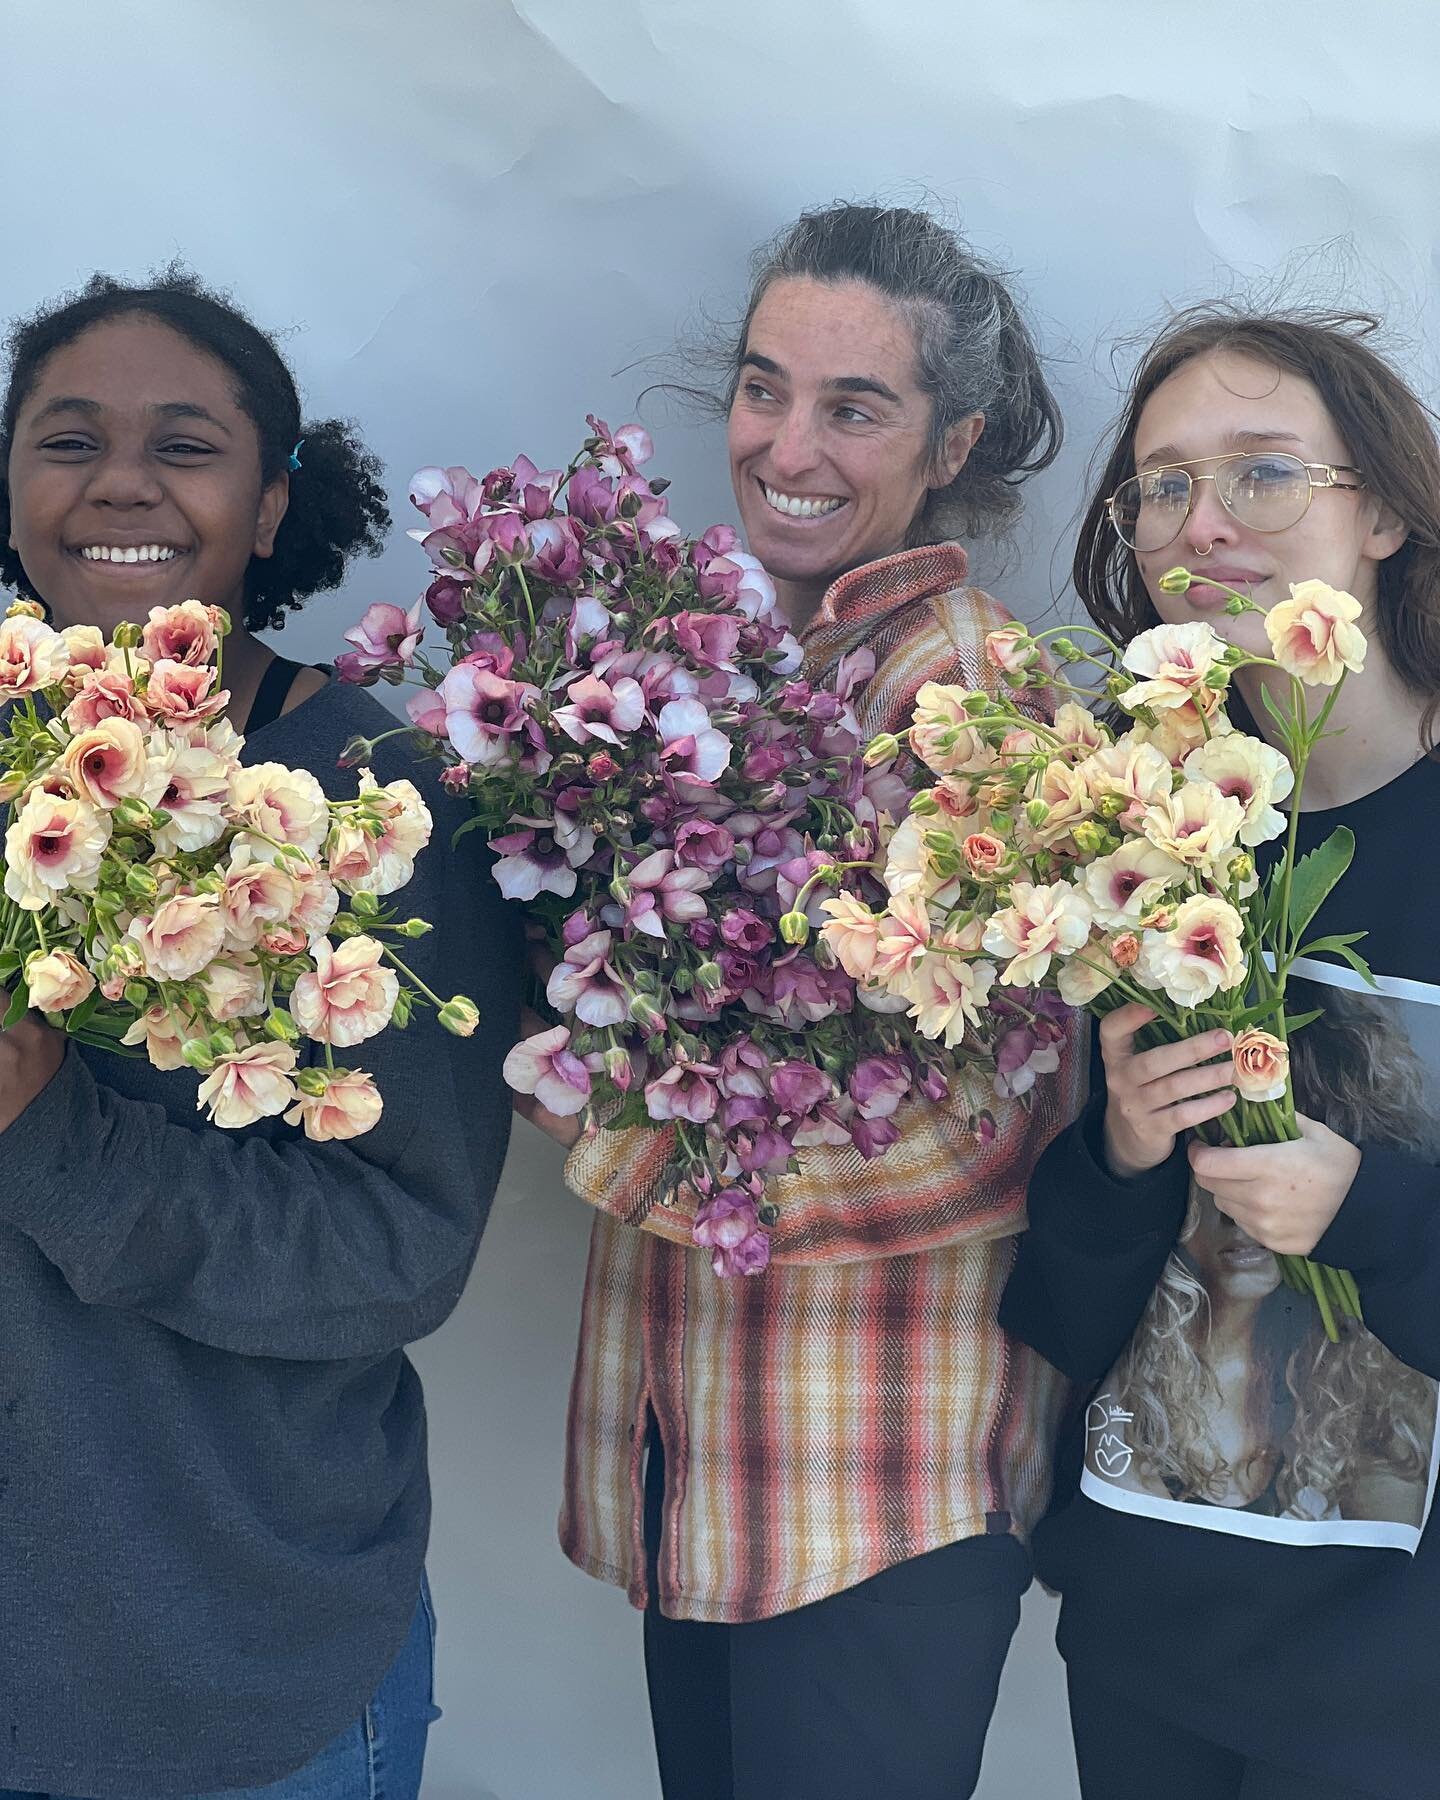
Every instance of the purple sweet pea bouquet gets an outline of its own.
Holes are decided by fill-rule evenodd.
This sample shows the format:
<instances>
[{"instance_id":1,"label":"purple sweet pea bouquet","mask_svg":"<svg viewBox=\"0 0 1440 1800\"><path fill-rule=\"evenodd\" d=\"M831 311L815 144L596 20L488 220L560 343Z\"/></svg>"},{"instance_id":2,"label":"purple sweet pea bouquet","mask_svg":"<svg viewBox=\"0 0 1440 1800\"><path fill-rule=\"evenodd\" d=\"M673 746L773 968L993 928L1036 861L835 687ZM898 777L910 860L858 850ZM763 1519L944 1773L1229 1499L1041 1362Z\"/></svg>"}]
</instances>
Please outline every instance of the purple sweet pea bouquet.
<instances>
[{"instance_id":1,"label":"purple sweet pea bouquet","mask_svg":"<svg viewBox=\"0 0 1440 1800\"><path fill-rule=\"evenodd\" d=\"M943 1053L903 1016L908 1002L850 977L818 935L827 899L884 904L874 865L891 818L903 814L907 795L892 769L869 769L850 697L874 669L868 650L847 657L827 688L799 678L802 651L777 610L771 581L723 525L690 542L668 514L663 487L638 473L651 448L640 427L612 431L592 416L590 437L566 470L542 470L523 457L478 479L463 468L421 470L411 487L434 579L414 609L374 605L351 633L338 669L347 680L419 683L407 706L419 745L444 763L443 784L470 797L494 852L500 887L543 924L555 961L546 996L559 1022L511 1051L505 1078L559 1115L590 1109L603 1126L673 1125L672 1192L685 1183L700 1197L694 1233L722 1274L763 1269L775 1214L763 1184L809 1145L852 1145L866 1158L881 1156L899 1135L894 1114L909 1094L945 1097L956 1061L996 1062L987 1036ZM445 634L449 655L437 663L423 649L425 609Z\"/></svg>"}]
</instances>

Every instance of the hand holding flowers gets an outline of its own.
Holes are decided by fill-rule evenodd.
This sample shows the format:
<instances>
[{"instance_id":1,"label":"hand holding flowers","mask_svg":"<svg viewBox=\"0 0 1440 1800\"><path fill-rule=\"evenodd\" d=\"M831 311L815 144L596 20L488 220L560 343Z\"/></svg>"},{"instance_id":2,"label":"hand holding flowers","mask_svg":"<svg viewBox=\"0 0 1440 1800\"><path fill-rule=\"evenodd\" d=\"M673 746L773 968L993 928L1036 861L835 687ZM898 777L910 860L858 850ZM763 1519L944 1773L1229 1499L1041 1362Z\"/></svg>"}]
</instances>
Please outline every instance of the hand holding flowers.
<instances>
[{"instance_id":1,"label":"hand holding flowers","mask_svg":"<svg viewBox=\"0 0 1440 1800\"><path fill-rule=\"evenodd\" d=\"M1116 1173L1133 1176L1167 1159L1180 1132L1213 1127L1231 1140L1227 1151L1193 1148L1195 1173L1209 1172L1281 1259L1287 1279L1312 1293L1332 1336L1336 1311L1359 1316L1354 1284L1345 1273L1302 1262L1344 1200L1359 1154L1323 1128L1297 1118L1288 1082L1288 1038L1315 1017L1286 1013L1286 980L1299 957L1332 954L1371 979L1351 936L1307 936L1318 909L1351 860L1355 840L1342 826L1308 858L1296 857L1296 830L1305 770L1347 673L1364 666L1357 601L1312 580L1265 616L1272 656L1258 657L1226 645L1205 622L1155 626L1122 649L1091 628L1093 655L1063 631L1030 635L1017 626L992 635L989 654L1011 688L1049 687L1066 697L1050 727L1022 716L1011 700L957 690L920 691L909 745L939 779L912 803L913 841L891 840L885 878L894 898L882 916L835 919L836 951L867 935L943 944L952 963L973 963L980 949L998 960L998 988L1041 986L1099 1013L1109 1089L1106 1149ZM1235 730L1223 703L1236 669L1250 663L1289 679L1289 707L1263 695L1281 748ZM1262 881L1252 852L1284 831L1290 802L1287 846ZM1134 722L1118 735L1079 700L1111 702ZM1099 671L1099 686L1076 686L1068 672L1088 663ZM893 988L897 964L876 962L868 978ZM1160 580L1166 591L1183 592L1190 575L1178 568ZM1230 613L1260 609L1230 590ZM1313 714L1306 688L1331 690ZM1061 669L1045 667L1046 645Z\"/></svg>"}]
</instances>

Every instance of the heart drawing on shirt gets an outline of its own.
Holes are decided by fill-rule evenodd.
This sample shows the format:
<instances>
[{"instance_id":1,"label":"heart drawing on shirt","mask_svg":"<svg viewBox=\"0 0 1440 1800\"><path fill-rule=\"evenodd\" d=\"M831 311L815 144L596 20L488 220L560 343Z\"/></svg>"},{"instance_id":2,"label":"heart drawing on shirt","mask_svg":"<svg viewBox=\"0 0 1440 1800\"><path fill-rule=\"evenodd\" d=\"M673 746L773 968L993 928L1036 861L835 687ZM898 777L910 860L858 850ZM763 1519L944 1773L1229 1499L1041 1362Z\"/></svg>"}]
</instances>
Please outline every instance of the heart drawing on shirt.
<instances>
[{"instance_id":1,"label":"heart drawing on shirt","mask_svg":"<svg viewBox=\"0 0 1440 1800\"><path fill-rule=\"evenodd\" d=\"M1100 1438L1094 1449L1094 1458L1099 1471L1108 1477L1117 1478L1125 1474L1133 1458L1133 1451L1119 1436L1111 1431Z\"/></svg>"}]
</instances>

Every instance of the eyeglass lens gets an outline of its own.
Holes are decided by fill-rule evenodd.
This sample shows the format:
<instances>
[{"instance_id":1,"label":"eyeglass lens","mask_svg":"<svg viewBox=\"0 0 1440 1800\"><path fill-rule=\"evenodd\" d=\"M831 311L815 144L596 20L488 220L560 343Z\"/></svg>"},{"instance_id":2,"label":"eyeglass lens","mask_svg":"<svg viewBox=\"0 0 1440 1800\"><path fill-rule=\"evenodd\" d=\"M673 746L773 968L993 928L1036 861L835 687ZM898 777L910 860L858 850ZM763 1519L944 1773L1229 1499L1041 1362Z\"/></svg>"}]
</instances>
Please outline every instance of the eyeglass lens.
<instances>
[{"instance_id":1,"label":"eyeglass lens","mask_svg":"<svg viewBox=\"0 0 1440 1800\"><path fill-rule=\"evenodd\" d=\"M1282 530L1300 520L1309 504L1311 485L1309 471L1300 459L1280 452L1240 455L1217 463L1212 470L1219 499L1239 522L1262 533ZM1178 536L1191 509L1195 484L1189 472L1179 467L1145 472L1124 482L1116 493L1111 513L1117 532L1128 545L1143 553L1161 550Z\"/></svg>"}]
</instances>

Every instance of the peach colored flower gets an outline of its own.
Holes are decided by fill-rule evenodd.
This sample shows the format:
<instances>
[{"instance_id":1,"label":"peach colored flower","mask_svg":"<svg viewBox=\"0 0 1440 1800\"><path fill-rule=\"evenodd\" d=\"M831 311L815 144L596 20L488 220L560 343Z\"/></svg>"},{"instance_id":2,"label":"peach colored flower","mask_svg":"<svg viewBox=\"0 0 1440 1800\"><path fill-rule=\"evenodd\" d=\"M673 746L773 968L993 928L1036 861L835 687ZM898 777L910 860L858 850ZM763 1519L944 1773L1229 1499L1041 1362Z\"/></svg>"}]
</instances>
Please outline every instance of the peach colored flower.
<instances>
[{"instance_id":1,"label":"peach colored flower","mask_svg":"<svg viewBox=\"0 0 1440 1800\"><path fill-rule=\"evenodd\" d=\"M946 775L933 787L926 791L935 803L939 817L952 826L970 820L974 829L985 829L988 816L973 789L966 783L951 775Z\"/></svg>"},{"instance_id":2,"label":"peach colored flower","mask_svg":"<svg viewBox=\"0 0 1440 1800\"><path fill-rule=\"evenodd\" d=\"M1037 986L1048 971L1053 958L1066 956L1089 941L1092 911L1084 894L1068 884L1039 885L1018 881L1010 886L1011 905L993 914L984 930L983 945L988 952L1011 959L998 978L1004 986Z\"/></svg>"},{"instance_id":3,"label":"peach colored flower","mask_svg":"<svg viewBox=\"0 0 1440 1800\"><path fill-rule=\"evenodd\" d=\"M990 832L975 832L965 837L961 845L961 851L971 872L977 879L992 881L1000 879L1008 870L1014 860L1014 853L1004 840Z\"/></svg>"},{"instance_id":4,"label":"peach colored flower","mask_svg":"<svg viewBox=\"0 0 1440 1800\"><path fill-rule=\"evenodd\" d=\"M1257 1103L1278 1099L1284 1094L1289 1076L1289 1049L1283 1041L1258 1027L1250 1027L1235 1036L1232 1048L1236 1090L1242 1099Z\"/></svg>"},{"instance_id":5,"label":"peach colored flower","mask_svg":"<svg viewBox=\"0 0 1440 1800\"><path fill-rule=\"evenodd\" d=\"M324 939L315 946L316 971L301 976L291 995L291 1013L298 1028L312 1039L341 1047L350 1047L378 1034L389 1022L400 987L395 972L382 966L383 949L375 939L361 935L344 940L337 948Z\"/></svg>"},{"instance_id":6,"label":"peach colored flower","mask_svg":"<svg viewBox=\"0 0 1440 1800\"><path fill-rule=\"evenodd\" d=\"M0 618L0 704L33 694L62 682L69 665L67 647L61 635L41 620L22 614Z\"/></svg>"},{"instance_id":7,"label":"peach colored flower","mask_svg":"<svg viewBox=\"0 0 1440 1800\"><path fill-rule=\"evenodd\" d=\"M365 1072L348 1070L331 1073L322 1093L314 1096L301 1093L298 1103L286 1116L286 1123L303 1125L307 1138L319 1142L348 1140L368 1133L379 1121L383 1108L382 1098L371 1076Z\"/></svg>"},{"instance_id":8,"label":"peach colored flower","mask_svg":"<svg viewBox=\"0 0 1440 1800\"><path fill-rule=\"evenodd\" d=\"M38 911L57 900L65 891L88 892L96 887L102 858L111 836L111 819L81 799L37 790L30 792L5 834L5 894L25 911Z\"/></svg>"},{"instance_id":9,"label":"peach colored flower","mask_svg":"<svg viewBox=\"0 0 1440 1800\"><path fill-rule=\"evenodd\" d=\"M984 641L987 657L996 668L1007 673L1022 674L1040 660L1040 650L1024 627L1018 624L1011 624L987 633Z\"/></svg>"},{"instance_id":10,"label":"peach colored flower","mask_svg":"<svg viewBox=\"0 0 1440 1800\"><path fill-rule=\"evenodd\" d=\"M910 972L902 988L910 1002L909 1013L922 1037L942 1041L946 1048L953 1048L963 1040L967 1026L979 1029L979 1009L986 1005L995 976L994 966L987 961L970 962L960 957L931 951Z\"/></svg>"},{"instance_id":11,"label":"peach colored flower","mask_svg":"<svg viewBox=\"0 0 1440 1800\"><path fill-rule=\"evenodd\" d=\"M1112 853L1098 858L1084 868L1079 884L1089 900L1096 923L1107 930L1135 927L1157 903L1169 886L1186 876L1186 866L1145 840L1131 840Z\"/></svg>"},{"instance_id":12,"label":"peach colored flower","mask_svg":"<svg viewBox=\"0 0 1440 1800\"><path fill-rule=\"evenodd\" d=\"M223 887L220 897L227 947L246 950L254 945L266 929L290 921L300 901L300 883L292 870L259 859L247 843L236 845L228 868L222 872Z\"/></svg>"},{"instance_id":13,"label":"peach colored flower","mask_svg":"<svg viewBox=\"0 0 1440 1800\"><path fill-rule=\"evenodd\" d=\"M290 922L305 932L308 941L313 943L327 933L338 912L340 900L339 892L329 876L315 864L292 867L291 874L297 885L298 898L290 916Z\"/></svg>"},{"instance_id":14,"label":"peach colored flower","mask_svg":"<svg viewBox=\"0 0 1440 1800\"><path fill-rule=\"evenodd\" d=\"M385 896L406 885L413 878L415 857L429 844L433 828L432 816L414 783L402 779L380 786L368 768L359 771L359 792L380 819L384 830L375 842L376 857L372 868L362 881L348 884L352 892L366 891ZM332 879L340 879L332 864Z\"/></svg>"},{"instance_id":15,"label":"peach colored flower","mask_svg":"<svg viewBox=\"0 0 1440 1800\"><path fill-rule=\"evenodd\" d=\"M931 925L925 897L917 891L906 891L893 896L883 916L869 978L884 986L895 986L921 958L930 940Z\"/></svg>"},{"instance_id":16,"label":"peach colored flower","mask_svg":"<svg viewBox=\"0 0 1440 1800\"><path fill-rule=\"evenodd\" d=\"M140 798L152 804L164 789L164 774L151 762L146 736L134 722L114 716L73 737L56 765L75 793L101 810L110 811L124 798Z\"/></svg>"},{"instance_id":17,"label":"peach colored flower","mask_svg":"<svg viewBox=\"0 0 1440 1800\"><path fill-rule=\"evenodd\" d=\"M151 916L138 916L130 921L129 934L141 950L147 975L153 980L186 981L199 974L219 955L224 945L226 922L218 895L181 893L162 902Z\"/></svg>"},{"instance_id":18,"label":"peach colored flower","mask_svg":"<svg viewBox=\"0 0 1440 1800\"><path fill-rule=\"evenodd\" d=\"M909 741L912 753L935 773L943 775L964 770L977 771L995 766L995 754L972 725L964 703L975 696L973 690L926 681L917 692L913 724Z\"/></svg>"},{"instance_id":19,"label":"peach colored flower","mask_svg":"<svg viewBox=\"0 0 1440 1800\"><path fill-rule=\"evenodd\" d=\"M210 663L214 658L218 641L216 628L211 610L196 600L189 600L169 608L152 608L142 634L140 654L153 664L169 660L195 667Z\"/></svg>"},{"instance_id":20,"label":"peach colored flower","mask_svg":"<svg viewBox=\"0 0 1440 1800\"><path fill-rule=\"evenodd\" d=\"M1231 991L1246 980L1247 967L1243 951L1243 919L1227 901L1206 894L1187 899L1176 910L1170 932L1145 931L1135 970L1136 979L1145 987L1162 988L1174 1003L1188 1008L1206 1003L1218 989Z\"/></svg>"},{"instance_id":21,"label":"peach colored flower","mask_svg":"<svg viewBox=\"0 0 1440 1800\"><path fill-rule=\"evenodd\" d=\"M1274 838L1285 828L1285 817L1271 804L1288 796L1293 789L1293 771L1284 754L1257 738L1237 732L1213 738L1192 751L1183 764L1185 775L1209 780L1226 795L1239 801L1245 814L1238 834L1239 842L1251 847Z\"/></svg>"},{"instance_id":22,"label":"peach colored flower","mask_svg":"<svg viewBox=\"0 0 1440 1800\"><path fill-rule=\"evenodd\" d=\"M72 732L80 732L96 727L107 720L117 718L140 724L149 718L143 701L136 693L132 679L123 669L109 669L98 672L81 669L73 694L63 716Z\"/></svg>"},{"instance_id":23,"label":"peach colored flower","mask_svg":"<svg viewBox=\"0 0 1440 1800\"><path fill-rule=\"evenodd\" d=\"M960 890L959 877L937 874L925 838L933 828L927 820L912 814L906 817L892 834L886 848L886 862L882 877L885 886L891 895L916 894L929 897L939 906L949 906L958 897Z\"/></svg>"},{"instance_id":24,"label":"peach colored flower","mask_svg":"<svg viewBox=\"0 0 1440 1800\"><path fill-rule=\"evenodd\" d=\"M229 788L229 772L225 763L202 744L190 745L177 735L159 731L151 737L152 764L165 783L153 803L169 815L169 822L155 830L152 840L163 855L202 850L217 842L226 830L224 807Z\"/></svg>"},{"instance_id":25,"label":"peach colored flower","mask_svg":"<svg viewBox=\"0 0 1440 1800\"><path fill-rule=\"evenodd\" d=\"M1092 753L1104 749L1111 741L1110 735L1086 708L1075 702L1067 701L1057 709L1052 726L1061 743Z\"/></svg>"},{"instance_id":26,"label":"peach colored flower","mask_svg":"<svg viewBox=\"0 0 1440 1800\"><path fill-rule=\"evenodd\" d=\"M1127 931L1117 935L1109 945L1109 953L1117 968L1122 970L1134 966L1138 959L1141 945L1140 939L1134 931Z\"/></svg>"},{"instance_id":27,"label":"peach colored flower","mask_svg":"<svg viewBox=\"0 0 1440 1800\"><path fill-rule=\"evenodd\" d=\"M1172 786L1171 764L1158 748L1139 740L1137 732L1130 732L1112 744L1092 754L1077 766L1076 773L1084 783L1096 808L1102 808L1105 802L1117 799L1124 804L1117 816L1118 822L1130 829L1136 827L1145 808L1169 794Z\"/></svg>"},{"instance_id":28,"label":"peach colored flower","mask_svg":"<svg viewBox=\"0 0 1440 1800\"><path fill-rule=\"evenodd\" d=\"M281 844L296 846L308 856L318 855L330 827L329 803L318 781L306 771L292 770L278 763L271 762L235 769L230 782L230 803L233 816L257 835L249 839L256 857L272 860Z\"/></svg>"},{"instance_id":29,"label":"peach colored flower","mask_svg":"<svg viewBox=\"0 0 1440 1800\"><path fill-rule=\"evenodd\" d=\"M90 971L68 950L56 950L43 955L36 955L26 964L25 977L31 1007L43 1013L66 1012L87 999L95 990L96 982Z\"/></svg>"},{"instance_id":30,"label":"peach colored flower","mask_svg":"<svg viewBox=\"0 0 1440 1800\"><path fill-rule=\"evenodd\" d=\"M1056 984L1060 995L1067 1005L1078 1008L1086 1007L1113 983L1119 971L1102 934L1094 934L1087 944L1060 964Z\"/></svg>"},{"instance_id":31,"label":"peach colored flower","mask_svg":"<svg viewBox=\"0 0 1440 1800\"><path fill-rule=\"evenodd\" d=\"M293 1078L297 1055L292 1045L268 1042L251 1046L219 1059L212 1073L199 1085L197 1109L208 1106L211 1121L223 1129L239 1129L263 1118L280 1115L297 1102L299 1097Z\"/></svg>"},{"instance_id":32,"label":"peach colored flower","mask_svg":"<svg viewBox=\"0 0 1440 1800\"><path fill-rule=\"evenodd\" d=\"M1052 848L1065 842L1078 824L1093 815L1094 805L1086 780L1077 768L1062 760L1051 760L1026 789L1026 799L1038 800L1048 808L1048 814L1040 825L1031 824L1021 808L1016 827L1017 838L1025 848Z\"/></svg>"},{"instance_id":33,"label":"peach colored flower","mask_svg":"<svg viewBox=\"0 0 1440 1800\"><path fill-rule=\"evenodd\" d=\"M1213 703L1205 691L1206 677L1223 656L1226 646L1207 623L1200 621L1183 624L1162 624L1137 635L1126 648L1122 658L1123 667L1141 678L1121 696L1121 703L1128 711L1142 705L1159 712L1193 702L1208 710Z\"/></svg>"},{"instance_id":34,"label":"peach colored flower","mask_svg":"<svg viewBox=\"0 0 1440 1800\"><path fill-rule=\"evenodd\" d=\"M1368 641L1354 622L1362 613L1361 605L1353 596L1314 579L1290 585L1290 599L1279 603L1266 614L1265 625L1273 655L1283 670L1311 686L1335 686L1347 669L1358 674L1363 668Z\"/></svg>"},{"instance_id":35,"label":"peach colored flower","mask_svg":"<svg viewBox=\"0 0 1440 1800\"><path fill-rule=\"evenodd\" d=\"M267 1012L266 984L258 964L222 957L209 964L199 978L205 997L205 1008L216 1023L223 1024L239 1019L259 1017Z\"/></svg>"},{"instance_id":36,"label":"peach colored flower","mask_svg":"<svg viewBox=\"0 0 1440 1800\"><path fill-rule=\"evenodd\" d=\"M187 1037L193 1033L193 1021L189 1030L182 1026L174 1012L163 1004L157 1003L146 1008L120 1041L127 1046L144 1046L152 1067L162 1071L172 1071L184 1067L183 1045Z\"/></svg>"},{"instance_id":37,"label":"peach colored flower","mask_svg":"<svg viewBox=\"0 0 1440 1800\"><path fill-rule=\"evenodd\" d=\"M829 946L842 969L855 980L863 982L870 978L876 954L882 919L852 894L843 893L821 901L821 911L829 916L819 929L822 940Z\"/></svg>"},{"instance_id":38,"label":"peach colored flower","mask_svg":"<svg viewBox=\"0 0 1440 1800\"><path fill-rule=\"evenodd\" d=\"M1136 741L1151 745L1174 767L1180 767L1189 753L1209 739L1228 734L1234 728L1223 710L1206 716L1192 703L1157 713L1154 726L1138 722L1129 735ZM1223 697L1215 695L1217 703Z\"/></svg>"},{"instance_id":39,"label":"peach colored flower","mask_svg":"<svg viewBox=\"0 0 1440 1800\"><path fill-rule=\"evenodd\" d=\"M166 658L156 662L151 669L145 692L145 702L152 717L169 725L203 724L218 716L229 702L229 691L214 691L215 673L208 663L196 666Z\"/></svg>"},{"instance_id":40,"label":"peach colored flower","mask_svg":"<svg viewBox=\"0 0 1440 1800\"><path fill-rule=\"evenodd\" d=\"M1241 802L1221 793L1214 783L1203 779L1189 779L1180 789L1146 808L1141 823L1145 838L1169 856L1212 879L1232 856L1245 815Z\"/></svg>"}]
</instances>

